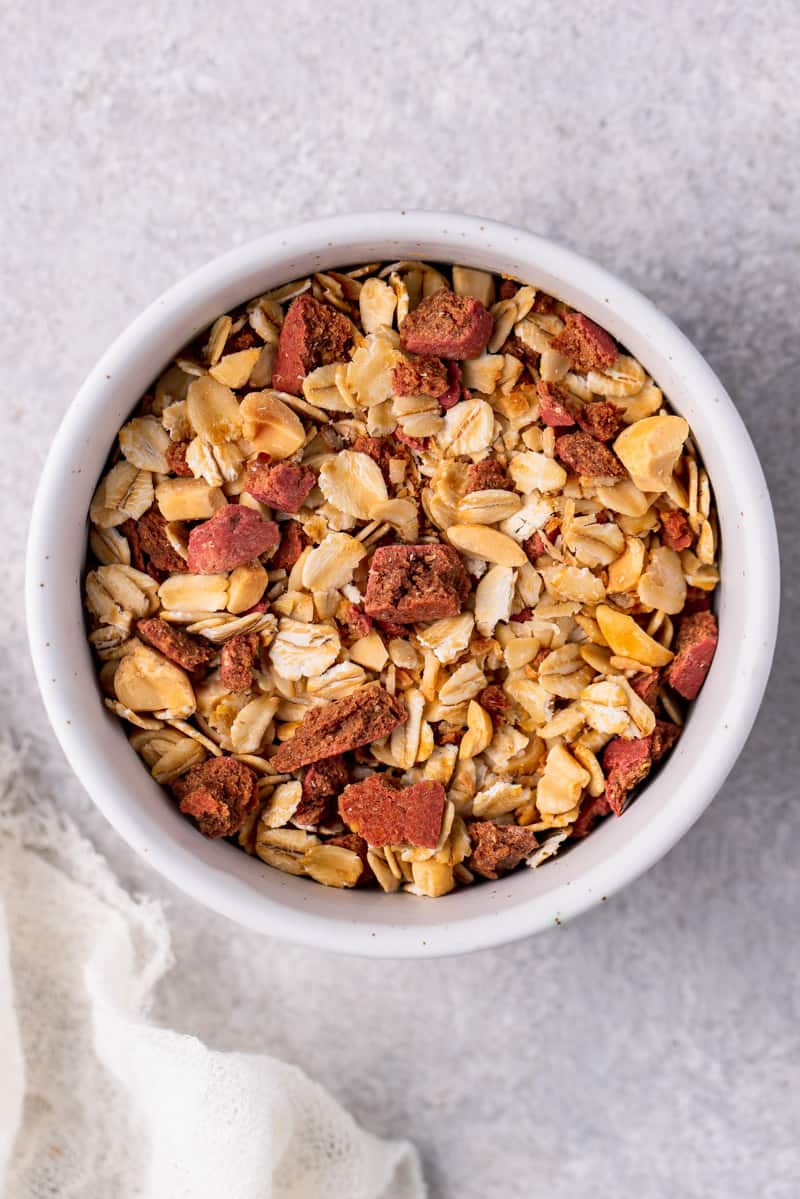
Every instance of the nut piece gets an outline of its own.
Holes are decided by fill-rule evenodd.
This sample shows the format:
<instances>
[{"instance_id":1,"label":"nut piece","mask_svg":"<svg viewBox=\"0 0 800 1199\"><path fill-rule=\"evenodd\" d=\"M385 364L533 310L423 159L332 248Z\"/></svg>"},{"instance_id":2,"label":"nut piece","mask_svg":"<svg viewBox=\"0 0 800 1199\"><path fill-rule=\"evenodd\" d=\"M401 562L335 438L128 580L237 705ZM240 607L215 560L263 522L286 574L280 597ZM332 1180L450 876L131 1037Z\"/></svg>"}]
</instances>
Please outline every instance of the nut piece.
<instances>
[{"instance_id":1,"label":"nut piece","mask_svg":"<svg viewBox=\"0 0 800 1199\"><path fill-rule=\"evenodd\" d=\"M154 712L166 710L184 717L194 712L196 704L193 688L185 671L159 653L143 645L138 645L120 661L114 676L114 690L118 701L135 712Z\"/></svg>"},{"instance_id":2,"label":"nut piece","mask_svg":"<svg viewBox=\"0 0 800 1199\"><path fill-rule=\"evenodd\" d=\"M640 599L645 606L674 615L682 611L686 598L686 584L679 556L674 550L664 547L657 547L652 550L646 571L639 578L637 591Z\"/></svg>"},{"instance_id":3,"label":"nut piece","mask_svg":"<svg viewBox=\"0 0 800 1199\"><path fill-rule=\"evenodd\" d=\"M447 531L448 540L458 549L471 556L506 567L518 567L527 564L527 557L521 546L508 535L492 528L480 524L472 525L452 525Z\"/></svg>"},{"instance_id":4,"label":"nut piece","mask_svg":"<svg viewBox=\"0 0 800 1199\"><path fill-rule=\"evenodd\" d=\"M455 883L452 866L430 859L424 861L412 862L411 867L414 886L417 892L423 895L434 898L443 896L454 889Z\"/></svg>"},{"instance_id":5,"label":"nut piece","mask_svg":"<svg viewBox=\"0 0 800 1199\"><path fill-rule=\"evenodd\" d=\"M266 587L268 578L266 570L257 559L236 568L231 572L228 585L227 610L233 614L240 614L246 612L260 601Z\"/></svg>"},{"instance_id":6,"label":"nut piece","mask_svg":"<svg viewBox=\"0 0 800 1199\"><path fill-rule=\"evenodd\" d=\"M670 485L673 472L689 432L689 425L683 418L672 415L661 415L644 418L630 425L614 441L614 450L625 467L634 483L642 492L662 492Z\"/></svg>"},{"instance_id":7,"label":"nut piece","mask_svg":"<svg viewBox=\"0 0 800 1199\"><path fill-rule=\"evenodd\" d=\"M473 758L484 751L491 743L494 731L493 725L490 714L478 703L472 699L469 704L467 714L467 731L459 744L459 759L464 760Z\"/></svg>"},{"instance_id":8,"label":"nut piece","mask_svg":"<svg viewBox=\"0 0 800 1199\"><path fill-rule=\"evenodd\" d=\"M155 498L160 512L165 521L169 522L202 520L210 518L213 514L228 503L220 487L209 485L204 479L170 478L160 482L155 490Z\"/></svg>"},{"instance_id":9,"label":"nut piece","mask_svg":"<svg viewBox=\"0 0 800 1199\"><path fill-rule=\"evenodd\" d=\"M280 460L291 457L305 442L305 430L300 419L275 391L264 390L250 393L241 402L240 411L244 436L257 451L269 454L272 459Z\"/></svg>"},{"instance_id":10,"label":"nut piece","mask_svg":"<svg viewBox=\"0 0 800 1199\"><path fill-rule=\"evenodd\" d=\"M606 605L600 605L596 610L596 618L604 638L615 654L632 659L645 665L657 667L665 665L672 660L673 654L662 646L651 637L628 615Z\"/></svg>"}]
</instances>

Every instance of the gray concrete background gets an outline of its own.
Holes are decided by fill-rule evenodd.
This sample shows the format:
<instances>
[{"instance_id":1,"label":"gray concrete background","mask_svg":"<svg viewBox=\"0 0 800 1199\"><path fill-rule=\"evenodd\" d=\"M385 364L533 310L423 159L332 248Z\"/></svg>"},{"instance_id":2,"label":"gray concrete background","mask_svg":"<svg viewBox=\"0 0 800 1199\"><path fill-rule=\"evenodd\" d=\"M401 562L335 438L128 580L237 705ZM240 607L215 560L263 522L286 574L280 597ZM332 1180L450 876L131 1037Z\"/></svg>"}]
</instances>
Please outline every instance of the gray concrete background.
<instances>
[{"instance_id":1,"label":"gray concrete background","mask_svg":"<svg viewBox=\"0 0 800 1199\"><path fill-rule=\"evenodd\" d=\"M796 527L798 507L798 102L800 15L792 0L687 2L451 3L212 2L3 4L3 165L2 308L4 397L1 412L5 646L0 658L0 721L36 742L43 786L56 793L129 885L162 897L171 915L178 963L161 991L158 1017L218 1045L269 1050L308 1069L377 1133L408 1136L420 1146L434 1196L659 1199L718 1196L793 1199L800 1191L798 1119L798 680ZM286 222L356 208L412 205L470 210L550 233L616 271L661 304L704 352L734 395L765 464L783 536L785 603L778 662L760 720L732 776L707 815L660 865L601 910L525 943L465 959L412 964L360 963L287 947L251 936L182 897L130 853L93 809L48 734L26 656L20 595L26 513L48 442L77 386L108 342L160 291L214 254Z\"/></svg>"}]
</instances>

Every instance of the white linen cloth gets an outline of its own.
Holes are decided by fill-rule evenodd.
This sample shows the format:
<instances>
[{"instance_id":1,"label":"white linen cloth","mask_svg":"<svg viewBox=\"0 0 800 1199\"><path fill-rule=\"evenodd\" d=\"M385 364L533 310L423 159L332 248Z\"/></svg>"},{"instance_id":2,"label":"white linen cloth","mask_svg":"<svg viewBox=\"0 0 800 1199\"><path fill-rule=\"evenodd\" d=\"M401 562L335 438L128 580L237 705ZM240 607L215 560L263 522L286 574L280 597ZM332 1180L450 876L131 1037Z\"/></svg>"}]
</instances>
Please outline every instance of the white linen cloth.
<instances>
[{"instance_id":1,"label":"white linen cloth","mask_svg":"<svg viewBox=\"0 0 800 1199\"><path fill-rule=\"evenodd\" d=\"M324 1089L296 1068L262 1054L212 1051L194 1037L147 1023L147 1012L154 989L172 963L168 928L159 903L127 895L71 821L26 784L22 754L0 744L0 1191L6 1199L130 1199L317 1199L423 1199L425 1191L415 1150L405 1142L384 1142L361 1129Z\"/></svg>"}]
</instances>

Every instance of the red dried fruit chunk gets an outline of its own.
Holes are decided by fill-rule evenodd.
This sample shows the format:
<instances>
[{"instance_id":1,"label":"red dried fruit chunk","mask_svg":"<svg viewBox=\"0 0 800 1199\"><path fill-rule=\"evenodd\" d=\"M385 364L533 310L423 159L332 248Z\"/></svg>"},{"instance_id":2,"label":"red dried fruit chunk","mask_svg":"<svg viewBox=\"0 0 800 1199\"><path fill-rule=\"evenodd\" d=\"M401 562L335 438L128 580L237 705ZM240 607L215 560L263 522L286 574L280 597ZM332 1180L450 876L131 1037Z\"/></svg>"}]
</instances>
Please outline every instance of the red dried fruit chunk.
<instances>
[{"instance_id":1,"label":"red dried fruit chunk","mask_svg":"<svg viewBox=\"0 0 800 1199\"><path fill-rule=\"evenodd\" d=\"M579 815L572 829L572 836L578 838L587 836L600 818L610 813L611 807L604 794L587 800L583 805Z\"/></svg>"},{"instance_id":2,"label":"red dried fruit chunk","mask_svg":"<svg viewBox=\"0 0 800 1199\"><path fill-rule=\"evenodd\" d=\"M490 684L481 691L477 698L478 703L495 719L501 719L507 710L509 705L508 699L501 686Z\"/></svg>"},{"instance_id":3,"label":"red dried fruit chunk","mask_svg":"<svg viewBox=\"0 0 800 1199\"><path fill-rule=\"evenodd\" d=\"M390 465L393 460L406 461L409 456L406 448L398 447L390 438L379 438L360 435L352 442L352 451L363 453L373 459L379 466L387 483L390 479Z\"/></svg>"},{"instance_id":4,"label":"red dried fruit chunk","mask_svg":"<svg viewBox=\"0 0 800 1199\"><path fill-rule=\"evenodd\" d=\"M691 546L694 539L693 533L686 514L679 510L662 511L660 515L661 523L661 539L663 544L669 548L678 552Z\"/></svg>"},{"instance_id":5,"label":"red dried fruit chunk","mask_svg":"<svg viewBox=\"0 0 800 1199\"><path fill-rule=\"evenodd\" d=\"M336 621L347 640L357 640L368 635L371 630L372 624L371 618L357 606L350 601L345 600L337 609L335 616Z\"/></svg>"},{"instance_id":6,"label":"red dried fruit chunk","mask_svg":"<svg viewBox=\"0 0 800 1199\"><path fill-rule=\"evenodd\" d=\"M652 762L651 737L628 740L616 737L606 747L603 756L603 767L606 778L605 798L614 814L621 816L626 804L628 793L648 775Z\"/></svg>"},{"instance_id":7,"label":"red dried fruit chunk","mask_svg":"<svg viewBox=\"0 0 800 1199\"><path fill-rule=\"evenodd\" d=\"M287 521L279 525L280 537L280 543L275 553L269 560L269 565L271 570L283 569L290 570L298 560L307 544L308 540L300 523L296 521Z\"/></svg>"},{"instance_id":8,"label":"red dried fruit chunk","mask_svg":"<svg viewBox=\"0 0 800 1199\"><path fill-rule=\"evenodd\" d=\"M544 540L541 534L537 532L523 542L523 549L531 563L535 563L536 558L542 556L545 552L545 545Z\"/></svg>"},{"instance_id":9,"label":"red dried fruit chunk","mask_svg":"<svg viewBox=\"0 0 800 1199\"><path fill-rule=\"evenodd\" d=\"M121 528L128 538L134 556L134 543L139 554L143 554L157 570L169 573L182 573L189 569L186 562L173 548L169 541L165 529L166 521L155 505L149 509L136 521L126 520Z\"/></svg>"},{"instance_id":10,"label":"red dried fruit chunk","mask_svg":"<svg viewBox=\"0 0 800 1199\"><path fill-rule=\"evenodd\" d=\"M358 887L372 884L377 880L367 858L368 844L364 838L355 833L345 833L326 839L325 844L344 848L356 853L362 860L362 872L356 883Z\"/></svg>"},{"instance_id":11,"label":"red dried fruit chunk","mask_svg":"<svg viewBox=\"0 0 800 1199\"><path fill-rule=\"evenodd\" d=\"M437 399L448 391L449 385L447 364L437 357L429 355L406 359L395 366L392 373L393 394L403 396L426 395Z\"/></svg>"},{"instance_id":12,"label":"red dried fruit chunk","mask_svg":"<svg viewBox=\"0 0 800 1199\"><path fill-rule=\"evenodd\" d=\"M371 560L365 600L365 610L370 616L402 624L434 620L458 614L470 590L470 582L457 551L451 547L439 544L410 546L398 545L378 547Z\"/></svg>"},{"instance_id":13,"label":"red dried fruit chunk","mask_svg":"<svg viewBox=\"0 0 800 1199\"><path fill-rule=\"evenodd\" d=\"M389 638L403 638L407 636L408 632L407 628L402 624L393 621L383 620L375 618L373 622L380 633Z\"/></svg>"},{"instance_id":14,"label":"red dried fruit chunk","mask_svg":"<svg viewBox=\"0 0 800 1199\"><path fill-rule=\"evenodd\" d=\"M401 347L405 351L422 355L432 355L460 360L476 357L484 351L493 330L493 317L476 297L460 296L443 288L420 302L418 306L402 320L399 327Z\"/></svg>"},{"instance_id":15,"label":"red dried fruit chunk","mask_svg":"<svg viewBox=\"0 0 800 1199\"><path fill-rule=\"evenodd\" d=\"M537 384L537 391L539 399L539 413L541 421L548 426L556 428L573 426L575 423L574 404L566 389L552 382L546 382L540 379Z\"/></svg>"},{"instance_id":16,"label":"red dried fruit chunk","mask_svg":"<svg viewBox=\"0 0 800 1199\"><path fill-rule=\"evenodd\" d=\"M472 463L467 467L465 495L480 490L493 489L513 490L513 486L509 480L505 467L495 459L488 458L476 463Z\"/></svg>"},{"instance_id":17,"label":"red dried fruit chunk","mask_svg":"<svg viewBox=\"0 0 800 1199\"><path fill-rule=\"evenodd\" d=\"M655 729L651 735L651 750L653 762L658 762L670 751L681 735L682 731L680 726L668 721L656 721Z\"/></svg>"},{"instance_id":18,"label":"red dried fruit chunk","mask_svg":"<svg viewBox=\"0 0 800 1199\"><path fill-rule=\"evenodd\" d=\"M456 361L450 360L447 365L448 379L448 387L446 391L438 397L440 405L443 410L448 410L456 405L462 397L462 374L461 369Z\"/></svg>"},{"instance_id":19,"label":"red dried fruit chunk","mask_svg":"<svg viewBox=\"0 0 800 1199\"><path fill-rule=\"evenodd\" d=\"M244 490L261 502L272 507L288 513L297 513L316 484L316 476L311 468L289 463L279 463L271 466L266 463L257 461L250 464L246 470Z\"/></svg>"},{"instance_id":20,"label":"red dried fruit chunk","mask_svg":"<svg viewBox=\"0 0 800 1199\"><path fill-rule=\"evenodd\" d=\"M681 620L675 645L675 655L666 672L666 682L686 700L694 700L702 687L712 662L718 641L718 627L716 618L711 611L699 611L685 617Z\"/></svg>"},{"instance_id":21,"label":"red dried fruit chunk","mask_svg":"<svg viewBox=\"0 0 800 1199\"><path fill-rule=\"evenodd\" d=\"M421 782L400 790L391 787L376 773L360 783L352 784L345 789L339 798L339 812L342 819L352 830L363 836L370 845L378 846L408 844L426 848L435 848L439 840L445 803L445 793L442 784L437 782Z\"/></svg>"},{"instance_id":22,"label":"red dried fruit chunk","mask_svg":"<svg viewBox=\"0 0 800 1199\"><path fill-rule=\"evenodd\" d=\"M395 431L393 435L396 439L413 450L420 452L426 450L428 438L420 438L411 436L398 427Z\"/></svg>"},{"instance_id":23,"label":"red dried fruit chunk","mask_svg":"<svg viewBox=\"0 0 800 1199\"><path fill-rule=\"evenodd\" d=\"M166 451L165 457L169 471L181 477L191 477L193 474L191 467L187 464L186 457L186 453L190 444L189 440L180 440L182 441L171 442Z\"/></svg>"},{"instance_id":24,"label":"red dried fruit chunk","mask_svg":"<svg viewBox=\"0 0 800 1199\"><path fill-rule=\"evenodd\" d=\"M600 441L605 442L612 440L618 434L623 422L623 410L618 406L608 401L596 401L587 404L577 412L577 422L581 429Z\"/></svg>"},{"instance_id":25,"label":"red dried fruit chunk","mask_svg":"<svg viewBox=\"0 0 800 1199\"><path fill-rule=\"evenodd\" d=\"M258 635L254 633L242 633L234 636L224 643L221 651L220 678L224 686L231 692L241 692L249 690L253 682L253 669L259 645Z\"/></svg>"},{"instance_id":26,"label":"red dried fruit chunk","mask_svg":"<svg viewBox=\"0 0 800 1199\"><path fill-rule=\"evenodd\" d=\"M408 719L408 713L402 702L376 684L358 690L343 698L309 710L292 738L282 744L269 763L278 772L290 771L371 743L387 735Z\"/></svg>"},{"instance_id":27,"label":"red dried fruit chunk","mask_svg":"<svg viewBox=\"0 0 800 1199\"><path fill-rule=\"evenodd\" d=\"M315 827L332 817L333 811L330 801L340 794L349 781L348 769L345 761L340 755L319 762L308 767L302 782L302 798L292 818L294 824L304 828Z\"/></svg>"},{"instance_id":28,"label":"red dried fruit chunk","mask_svg":"<svg viewBox=\"0 0 800 1199\"><path fill-rule=\"evenodd\" d=\"M655 710L658 693L660 685L660 671L652 671L645 674L641 674L633 679L631 685L633 689L636 693L651 709Z\"/></svg>"},{"instance_id":29,"label":"red dried fruit chunk","mask_svg":"<svg viewBox=\"0 0 800 1199\"><path fill-rule=\"evenodd\" d=\"M571 313L565 317L565 328L551 343L551 347L570 359L573 367L577 372L582 373L611 366L617 358L618 352L616 345L610 335L583 314Z\"/></svg>"},{"instance_id":30,"label":"red dried fruit chunk","mask_svg":"<svg viewBox=\"0 0 800 1199\"><path fill-rule=\"evenodd\" d=\"M628 478L624 467L612 450L583 431L562 435L556 438L555 446L556 456L568 467L580 476L594 478L606 478L611 479Z\"/></svg>"},{"instance_id":31,"label":"red dried fruit chunk","mask_svg":"<svg viewBox=\"0 0 800 1199\"><path fill-rule=\"evenodd\" d=\"M214 656L216 649L204 638L193 636L157 617L139 620L136 625L137 634L168 658L188 671L193 671L206 665Z\"/></svg>"},{"instance_id":32,"label":"red dried fruit chunk","mask_svg":"<svg viewBox=\"0 0 800 1199\"><path fill-rule=\"evenodd\" d=\"M685 617L699 612L711 610L711 594L703 589L689 585L687 588L686 600L682 611L681 616Z\"/></svg>"},{"instance_id":33,"label":"red dried fruit chunk","mask_svg":"<svg viewBox=\"0 0 800 1199\"><path fill-rule=\"evenodd\" d=\"M320 366L343 360L352 341L351 327L347 318L331 306L322 303L305 292L291 303L282 326L273 374L272 385L275 389L297 395L302 394L302 383L308 373Z\"/></svg>"},{"instance_id":34,"label":"red dried fruit chunk","mask_svg":"<svg viewBox=\"0 0 800 1199\"><path fill-rule=\"evenodd\" d=\"M172 784L172 789L179 802L180 811L194 819L205 836L212 838L228 836L236 832L257 804L257 775L250 767L231 757L215 757L195 766Z\"/></svg>"},{"instance_id":35,"label":"red dried fruit chunk","mask_svg":"<svg viewBox=\"0 0 800 1199\"><path fill-rule=\"evenodd\" d=\"M512 870L537 847L538 841L534 833L528 828L512 825L497 825L489 821L477 821L468 823L467 830L473 844L473 849L467 864L470 869L488 879L497 879L501 873L506 873Z\"/></svg>"},{"instance_id":36,"label":"red dried fruit chunk","mask_svg":"<svg viewBox=\"0 0 800 1199\"><path fill-rule=\"evenodd\" d=\"M533 609L527 606L518 612L511 615L510 620L517 623L525 623L533 618Z\"/></svg>"},{"instance_id":37,"label":"red dried fruit chunk","mask_svg":"<svg viewBox=\"0 0 800 1199\"><path fill-rule=\"evenodd\" d=\"M510 279L504 279L501 283L498 290L498 296L500 300L511 299L519 289L520 284Z\"/></svg>"},{"instance_id":38,"label":"red dried fruit chunk","mask_svg":"<svg viewBox=\"0 0 800 1199\"><path fill-rule=\"evenodd\" d=\"M273 521L266 521L254 510L241 505L231 504L222 508L211 518L191 530L188 543L188 569L195 574L208 574L223 573L248 563L276 547L280 539L278 527Z\"/></svg>"},{"instance_id":39,"label":"red dried fruit chunk","mask_svg":"<svg viewBox=\"0 0 800 1199\"><path fill-rule=\"evenodd\" d=\"M228 338L225 345L224 352L226 355L254 348L259 347L263 344L250 325L246 323L236 332L231 334Z\"/></svg>"}]
</instances>

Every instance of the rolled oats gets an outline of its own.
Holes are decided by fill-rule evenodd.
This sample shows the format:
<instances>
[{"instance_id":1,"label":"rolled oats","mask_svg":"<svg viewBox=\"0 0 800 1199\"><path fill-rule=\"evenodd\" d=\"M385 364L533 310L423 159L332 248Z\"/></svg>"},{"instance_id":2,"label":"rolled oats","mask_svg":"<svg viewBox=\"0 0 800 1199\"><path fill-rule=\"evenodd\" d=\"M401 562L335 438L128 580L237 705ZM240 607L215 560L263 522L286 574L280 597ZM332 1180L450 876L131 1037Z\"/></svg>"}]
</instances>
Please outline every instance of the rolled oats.
<instances>
[{"instance_id":1,"label":"rolled oats","mask_svg":"<svg viewBox=\"0 0 800 1199\"><path fill-rule=\"evenodd\" d=\"M537 868L608 812L622 813L630 795L674 742L710 665L718 635L709 597L718 583L718 530L711 487L686 421L670 412L658 384L595 323L545 294L474 268L407 261L315 273L217 318L200 350L187 351L162 373L145 403L119 431L117 451L92 498L85 597L105 705L134 728L129 740L155 777L208 836L236 836L243 849L284 873L341 888L363 887L435 897L526 863Z\"/></svg>"}]
</instances>

